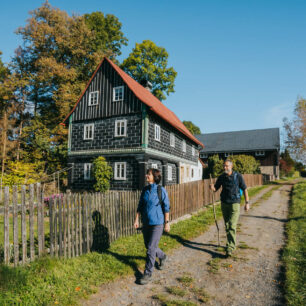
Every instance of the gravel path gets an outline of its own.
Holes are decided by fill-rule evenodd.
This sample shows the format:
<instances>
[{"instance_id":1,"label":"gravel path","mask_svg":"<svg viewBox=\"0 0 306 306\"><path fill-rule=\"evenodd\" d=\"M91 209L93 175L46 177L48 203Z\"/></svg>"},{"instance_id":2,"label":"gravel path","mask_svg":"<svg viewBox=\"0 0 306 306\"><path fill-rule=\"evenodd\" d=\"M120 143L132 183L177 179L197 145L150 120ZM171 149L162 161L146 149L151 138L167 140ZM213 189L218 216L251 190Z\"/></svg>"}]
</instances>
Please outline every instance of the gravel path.
<instances>
[{"instance_id":1,"label":"gravel path","mask_svg":"<svg viewBox=\"0 0 306 306\"><path fill-rule=\"evenodd\" d=\"M238 233L238 242L239 248L235 251L233 259L224 258L223 253L217 245L217 234L215 226L211 226L209 230L202 235L191 241L185 241L181 247L170 253L167 268L163 271L155 270L152 283L144 286L137 285L134 277L125 278L101 287L98 293L94 295L88 300L83 302L83 305L160 305L162 300L177 302L170 305L200 305L205 301L207 305L284 305L281 287L282 274L281 270L280 253L284 243L284 226L286 222L289 198L292 186L284 185L274 192L268 200L260 201L247 213L241 210ZM223 221L218 221L221 228L221 245L225 245L225 237ZM177 280L183 276L188 276L190 283L183 284ZM260 196L273 187L269 187L252 200L254 204ZM181 289L180 296L173 294L173 290L177 288ZM174 287L171 294L169 292L169 287ZM178 301L185 302L187 304L179 304Z\"/></svg>"}]
</instances>

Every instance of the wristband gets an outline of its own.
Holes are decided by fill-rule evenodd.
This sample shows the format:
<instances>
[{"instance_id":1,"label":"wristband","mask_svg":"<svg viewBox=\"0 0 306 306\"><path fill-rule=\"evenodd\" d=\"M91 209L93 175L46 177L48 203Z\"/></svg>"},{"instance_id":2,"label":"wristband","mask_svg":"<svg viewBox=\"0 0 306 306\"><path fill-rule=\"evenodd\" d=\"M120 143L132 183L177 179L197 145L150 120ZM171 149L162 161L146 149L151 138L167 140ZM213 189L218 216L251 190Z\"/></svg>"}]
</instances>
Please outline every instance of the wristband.
<instances>
[{"instance_id":1,"label":"wristband","mask_svg":"<svg viewBox=\"0 0 306 306\"><path fill-rule=\"evenodd\" d=\"M165 224L168 224L169 222L169 220L165 221Z\"/></svg>"}]
</instances>

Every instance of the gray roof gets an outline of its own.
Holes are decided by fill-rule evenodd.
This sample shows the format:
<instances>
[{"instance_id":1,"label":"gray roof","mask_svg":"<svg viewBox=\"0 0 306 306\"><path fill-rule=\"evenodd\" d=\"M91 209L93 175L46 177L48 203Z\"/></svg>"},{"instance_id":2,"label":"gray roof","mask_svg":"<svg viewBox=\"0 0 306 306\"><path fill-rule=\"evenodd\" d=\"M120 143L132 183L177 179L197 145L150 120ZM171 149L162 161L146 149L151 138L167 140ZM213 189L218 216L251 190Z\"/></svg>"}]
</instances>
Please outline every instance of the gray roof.
<instances>
[{"instance_id":1,"label":"gray roof","mask_svg":"<svg viewBox=\"0 0 306 306\"><path fill-rule=\"evenodd\" d=\"M230 152L262 150L279 150L280 146L280 141L279 128L271 128L267 129L248 130L229 132L216 133L204 134L195 135L195 137L203 143L205 147L200 151L210 153L219 152Z\"/></svg>"}]
</instances>

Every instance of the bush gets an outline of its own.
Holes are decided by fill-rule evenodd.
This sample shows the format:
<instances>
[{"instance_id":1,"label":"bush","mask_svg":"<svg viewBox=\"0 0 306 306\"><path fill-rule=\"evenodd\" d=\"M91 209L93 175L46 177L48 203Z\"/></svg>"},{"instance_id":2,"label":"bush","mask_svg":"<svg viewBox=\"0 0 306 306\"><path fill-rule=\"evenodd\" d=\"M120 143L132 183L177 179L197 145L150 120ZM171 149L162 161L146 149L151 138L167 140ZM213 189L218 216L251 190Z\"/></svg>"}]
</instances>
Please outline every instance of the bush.
<instances>
[{"instance_id":1,"label":"bush","mask_svg":"<svg viewBox=\"0 0 306 306\"><path fill-rule=\"evenodd\" d=\"M231 159L233 163L233 170L243 174L259 174L261 173L260 168L260 162L256 160L253 156L247 155L234 155L230 157L230 161Z\"/></svg>"},{"instance_id":2,"label":"bush","mask_svg":"<svg viewBox=\"0 0 306 306\"><path fill-rule=\"evenodd\" d=\"M108 165L108 164L104 157L100 156L93 161L93 174L96 181L95 185L94 186L95 191L102 192L106 192L110 187L110 181L112 177L113 174L112 167Z\"/></svg>"}]
</instances>

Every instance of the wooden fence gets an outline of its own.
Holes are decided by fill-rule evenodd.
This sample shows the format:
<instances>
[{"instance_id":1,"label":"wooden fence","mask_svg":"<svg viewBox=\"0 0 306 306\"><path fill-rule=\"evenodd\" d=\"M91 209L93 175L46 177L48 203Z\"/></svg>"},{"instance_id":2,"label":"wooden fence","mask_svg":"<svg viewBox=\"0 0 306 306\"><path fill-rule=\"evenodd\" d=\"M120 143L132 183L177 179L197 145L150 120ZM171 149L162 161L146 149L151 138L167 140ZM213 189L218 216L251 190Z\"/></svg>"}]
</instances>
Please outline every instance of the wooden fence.
<instances>
[{"instance_id":1,"label":"wooden fence","mask_svg":"<svg viewBox=\"0 0 306 306\"><path fill-rule=\"evenodd\" d=\"M6 264L14 263L15 266L31 261L44 254L59 257L74 257L92 251L102 251L108 247L110 243L120 237L132 235L137 232L133 227L134 220L141 191L113 191L105 193L89 193L85 194L73 193L60 194L45 200L40 183L28 187L22 186L18 189L15 185L10 192L9 187L5 187L3 207L0 206L0 222L3 218L4 232L0 231L0 259ZM166 186L171 205L170 219L173 220L185 215L196 211L212 202L212 196L209 190L209 180L203 180L178 185ZM251 187L262 184L262 175L244 175L247 186ZM214 198L219 201L219 191Z\"/></svg>"}]
</instances>

